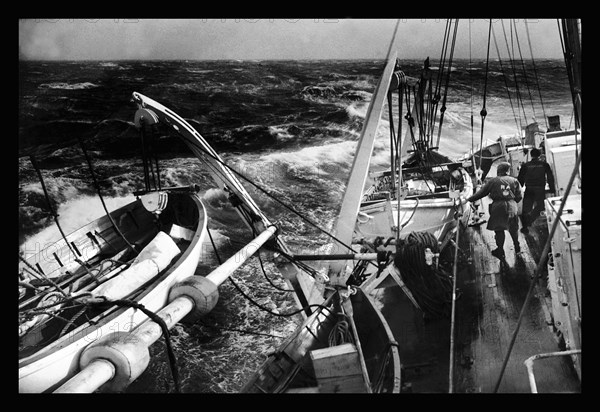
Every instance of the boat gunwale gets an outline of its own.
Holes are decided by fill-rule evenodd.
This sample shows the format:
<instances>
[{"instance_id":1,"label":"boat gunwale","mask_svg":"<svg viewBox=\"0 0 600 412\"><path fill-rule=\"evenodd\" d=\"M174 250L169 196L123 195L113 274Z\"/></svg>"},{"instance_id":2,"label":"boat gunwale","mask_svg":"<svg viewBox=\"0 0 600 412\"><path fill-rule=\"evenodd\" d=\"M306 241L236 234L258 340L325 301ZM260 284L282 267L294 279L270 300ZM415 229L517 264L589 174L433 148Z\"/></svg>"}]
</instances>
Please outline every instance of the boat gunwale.
<instances>
[{"instance_id":1,"label":"boat gunwale","mask_svg":"<svg viewBox=\"0 0 600 412\"><path fill-rule=\"evenodd\" d=\"M105 213L103 215L92 221L70 232L66 237L69 243L75 243L80 239L86 240L87 237L86 232L93 232L103 231L112 227L109 217ZM42 259L34 259L48 253L48 250L54 249L59 250L66 250L70 259L72 259L72 255L63 237L61 237L55 241L47 244L37 252L24 259L29 263L39 263ZM111 218L115 219L120 217L139 208L143 208L142 204L140 199L136 198L129 202L110 212ZM60 266L45 275L52 279L58 276L51 276L56 272L60 272L62 268ZM97 253L86 258L86 262L93 259L102 253L102 247L96 247L99 249ZM76 265L77 263L73 261L69 261L65 260L65 267ZM81 251L80 256L85 254ZM33 258L34 262L30 262Z\"/></svg>"},{"instance_id":2,"label":"boat gunwale","mask_svg":"<svg viewBox=\"0 0 600 412\"><path fill-rule=\"evenodd\" d=\"M102 336L89 340L89 335L95 333L121 317L128 318L132 316L137 309L124 307L118 308L112 307L101 313L90 321L86 322L49 345L29 356L19 360L19 376L20 380L55 362L59 362L66 357L72 356L73 351L68 350L73 347L79 353ZM176 261L162 275L148 282L151 286L135 298L137 302L143 304L148 302L154 296L148 296L160 292L159 287L167 283L172 287L176 280L183 279L169 279L183 264L194 250L202 245L202 239L207 227L207 218L205 206L197 194L189 194L190 199L195 203L200 214L194 235L190 243ZM77 347L84 339L89 341L83 346ZM97 324L90 327L90 322L98 320ZM86 328L91 328L90 333L83 332ZM78 334L82 334L78 340L73 338Z\"/></svg>"}]
</instances>

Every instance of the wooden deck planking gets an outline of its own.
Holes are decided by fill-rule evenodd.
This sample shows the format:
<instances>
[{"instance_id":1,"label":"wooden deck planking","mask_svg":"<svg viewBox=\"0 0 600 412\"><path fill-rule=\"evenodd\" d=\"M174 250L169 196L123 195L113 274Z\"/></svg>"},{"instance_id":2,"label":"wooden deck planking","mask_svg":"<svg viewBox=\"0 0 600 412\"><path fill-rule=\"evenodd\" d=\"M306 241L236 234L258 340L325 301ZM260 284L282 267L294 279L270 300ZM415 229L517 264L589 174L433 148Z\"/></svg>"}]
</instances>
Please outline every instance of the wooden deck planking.
<instances>
[{"instance_id":1,"label":"wooden deck planking","mask_svg":"<svg viewBox=\"0 0 600 412\"><path fill-rule=\"evenodd\" d=\"M458 283L463 291L462 303L457 304L457 334L454 339L459 343L460 355L456 357L459 364L467 355L473 363L468 367L456 365L455 392L493 392L514 332L520 312L545 241L544 234L544 220L530 229L530 235L519 234L519 241L523 253L516 255L511 237L507 234L505 244L506 263L502 264L490 253L496 246L493 231L487 230L485 225L467 228L460 247L470 250L472 266L458 273ZM556 337L548 324L549 315L542 276L527 307L498 391L500 393L530 393L530 387L526 368L523 363L525 359L536 354L560 350ZM566 357L536 361L534 369L539 392L570 392L579 390L579 384ZM472 304L464 306L465 297L479 303L475 311Z\"/></svg>"},{"instance_id":2,"label":"wooden deck planking","mask_svg":"<svg viewBox=\"0 0 600 412\"><path fill-rule=\"evenodd\" d=\"M522 253L516 256L511 237L506 233L505 245L506 263L502 263L490 253L496 247L494 232L486 229L486 223L479 226L464 228L461 232L460 247L471 263L461 265L457 274L457 286L460 291L456 304L454 347L454 393L493 393L524 302L547 236L546 222L541 218L531 227L529 236L518 232ZM415 308L398 286L379 290L377 299L399 345L400 360L403 368L403 385L410 384L410 391L420 393L448 393L449 387L450 319L425 320L420 311ZM549 324L551 319L549 298L546 288L545 273L542 273L527 307L499 388L497 393L531 393L527 371L523 362L532 355L561 350L556 336ZM534 372L539 393L579 392L581 387L568 357L538 360L534 364ZM482 205L487 212L487 202Z\"/></svg>"}]
</instances>

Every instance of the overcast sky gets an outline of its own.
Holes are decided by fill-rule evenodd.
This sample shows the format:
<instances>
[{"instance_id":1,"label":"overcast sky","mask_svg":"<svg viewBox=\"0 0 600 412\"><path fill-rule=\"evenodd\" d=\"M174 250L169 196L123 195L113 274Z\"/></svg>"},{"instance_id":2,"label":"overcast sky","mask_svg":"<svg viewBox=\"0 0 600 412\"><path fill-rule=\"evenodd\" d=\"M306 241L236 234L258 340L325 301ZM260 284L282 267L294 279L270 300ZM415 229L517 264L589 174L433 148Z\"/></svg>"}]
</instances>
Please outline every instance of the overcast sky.
<instances>
[{"instance_id":1,"label":"overcast sky","mask_svg":"<svg viewBox=\"0 0 600 412\"><path fill-rule=\"evenodd\" d=\"M385 58L396 22L392 19L313 19L25 19L19 21L19 59L52 60L186 59L192 60L215 59L381 59ZM400 19L396 41L396 49L400 58L424 58L428 56L435 60L439 59L446 23L445 19ZM563 58L556 19L526 19L513 19L513 49L518 52L515 40L518 35L523 58L530 58L526 26L529 30L534 58ZM469 58L469 27L471 30L471 54L473 58L485 58L489 20L477 19L460 19L455 54L455 58ZM505 37L511 42L511 25L509 19L493 19L493 28L503 57L507 56ZM490 57L498 57L492 40Z\"/></svg>"}]
</instances>

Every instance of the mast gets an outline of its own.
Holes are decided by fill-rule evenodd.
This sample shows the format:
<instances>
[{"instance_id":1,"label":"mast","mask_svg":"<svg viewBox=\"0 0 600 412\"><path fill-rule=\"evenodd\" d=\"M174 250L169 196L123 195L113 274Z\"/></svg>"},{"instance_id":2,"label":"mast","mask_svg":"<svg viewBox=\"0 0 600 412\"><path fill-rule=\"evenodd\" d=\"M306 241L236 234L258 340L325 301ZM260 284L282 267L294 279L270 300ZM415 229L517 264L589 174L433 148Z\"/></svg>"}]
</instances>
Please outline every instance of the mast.
<instances>
[{"instance_id":1,"label":"mast","mask_svg":"<svg viewBox=\"0 0 600 412\"><path fill-rule=\"evenodd\" d=\"M580 23L578 19L562 19L561 22L564 39L564 57L572 93L576 122L576 128L581 128L581 102L582 98L581 67L582 58L581 53L581 42Z\"/></svg>"},{"instance_id":2,"label":"mast","mask_svg":"<svg viewBox=\"0 0 600 412\"><path fill-rule=\"evenodd\" d=\"M371 159L377 129L396 64L397 51L392 51L394 46L398 22L388 52L386 66L376 88L368 109L365 121L357 147L343 199L335 231L337 238L346 245L351 244L353 234ZM346 265L346 260L341 261L335 261L331 263L329 276L332 284L337 285L345 285L347 276L342 272Z\"/></svg>"}]
</instances>

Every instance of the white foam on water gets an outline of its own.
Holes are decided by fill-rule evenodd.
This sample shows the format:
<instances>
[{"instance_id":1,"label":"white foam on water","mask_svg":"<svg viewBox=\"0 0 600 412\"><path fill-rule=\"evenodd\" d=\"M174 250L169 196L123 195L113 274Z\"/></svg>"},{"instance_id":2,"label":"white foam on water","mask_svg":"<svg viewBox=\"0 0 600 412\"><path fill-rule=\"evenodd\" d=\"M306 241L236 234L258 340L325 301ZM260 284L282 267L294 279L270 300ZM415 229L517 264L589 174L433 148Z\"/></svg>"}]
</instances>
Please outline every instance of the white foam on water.
<instances>
[{"instance_id":1,"label":"white foam on water","mask_svg":"<svg viewBox=\"0 0 600 412\"><path fill-rule=\"evenodd\" d=\"M100 86L90 82L75 83L71 84L63 82L56 82L54 83L44 83L39 85L39 88L59 89L70 90L77 90L95 88Z\"/></svg>"},{"instance_id":2,"label":"white foam on water","mask_svg":"<svg viewBox=\"0 0 600 412\"><path fill-rule=\"evenodd\" d=\"M346 107L346 111L347 111L349 117L356 117L364 119L366 117L367 109L368 111L369 102L357 101L358 102L354 102Z\"/></svg>"},{"instance_id":3,"label":"white foam on water","mask_svg":"<svg viewBox=\"0 0 600 412\"><path fill-rule=\"evenodd\" d=\"M274 136L280 141L285 141L293 139L295 136L289 133L288 129L289 125L287 127L283 125L279 125L277 126L270 126L268 127L269 131L270 134Z\"/></svg>"},{"instance_id":4,"label":"white foam on water","mask_svg":"<svg viewBox=\"0 0 600 412\"><path fill-rule=\"evenodd\" d=\"M353 141L341 141L343 142L332 143L319 146L308 147L295 151L282 151L261 156L260 161L266 163L280 163L289 165L295 168L302 169L306 171L312 171L316 174L321 175L328 175L334 165L351 165L357 142Z\"/></svg>"}]
</instances>

